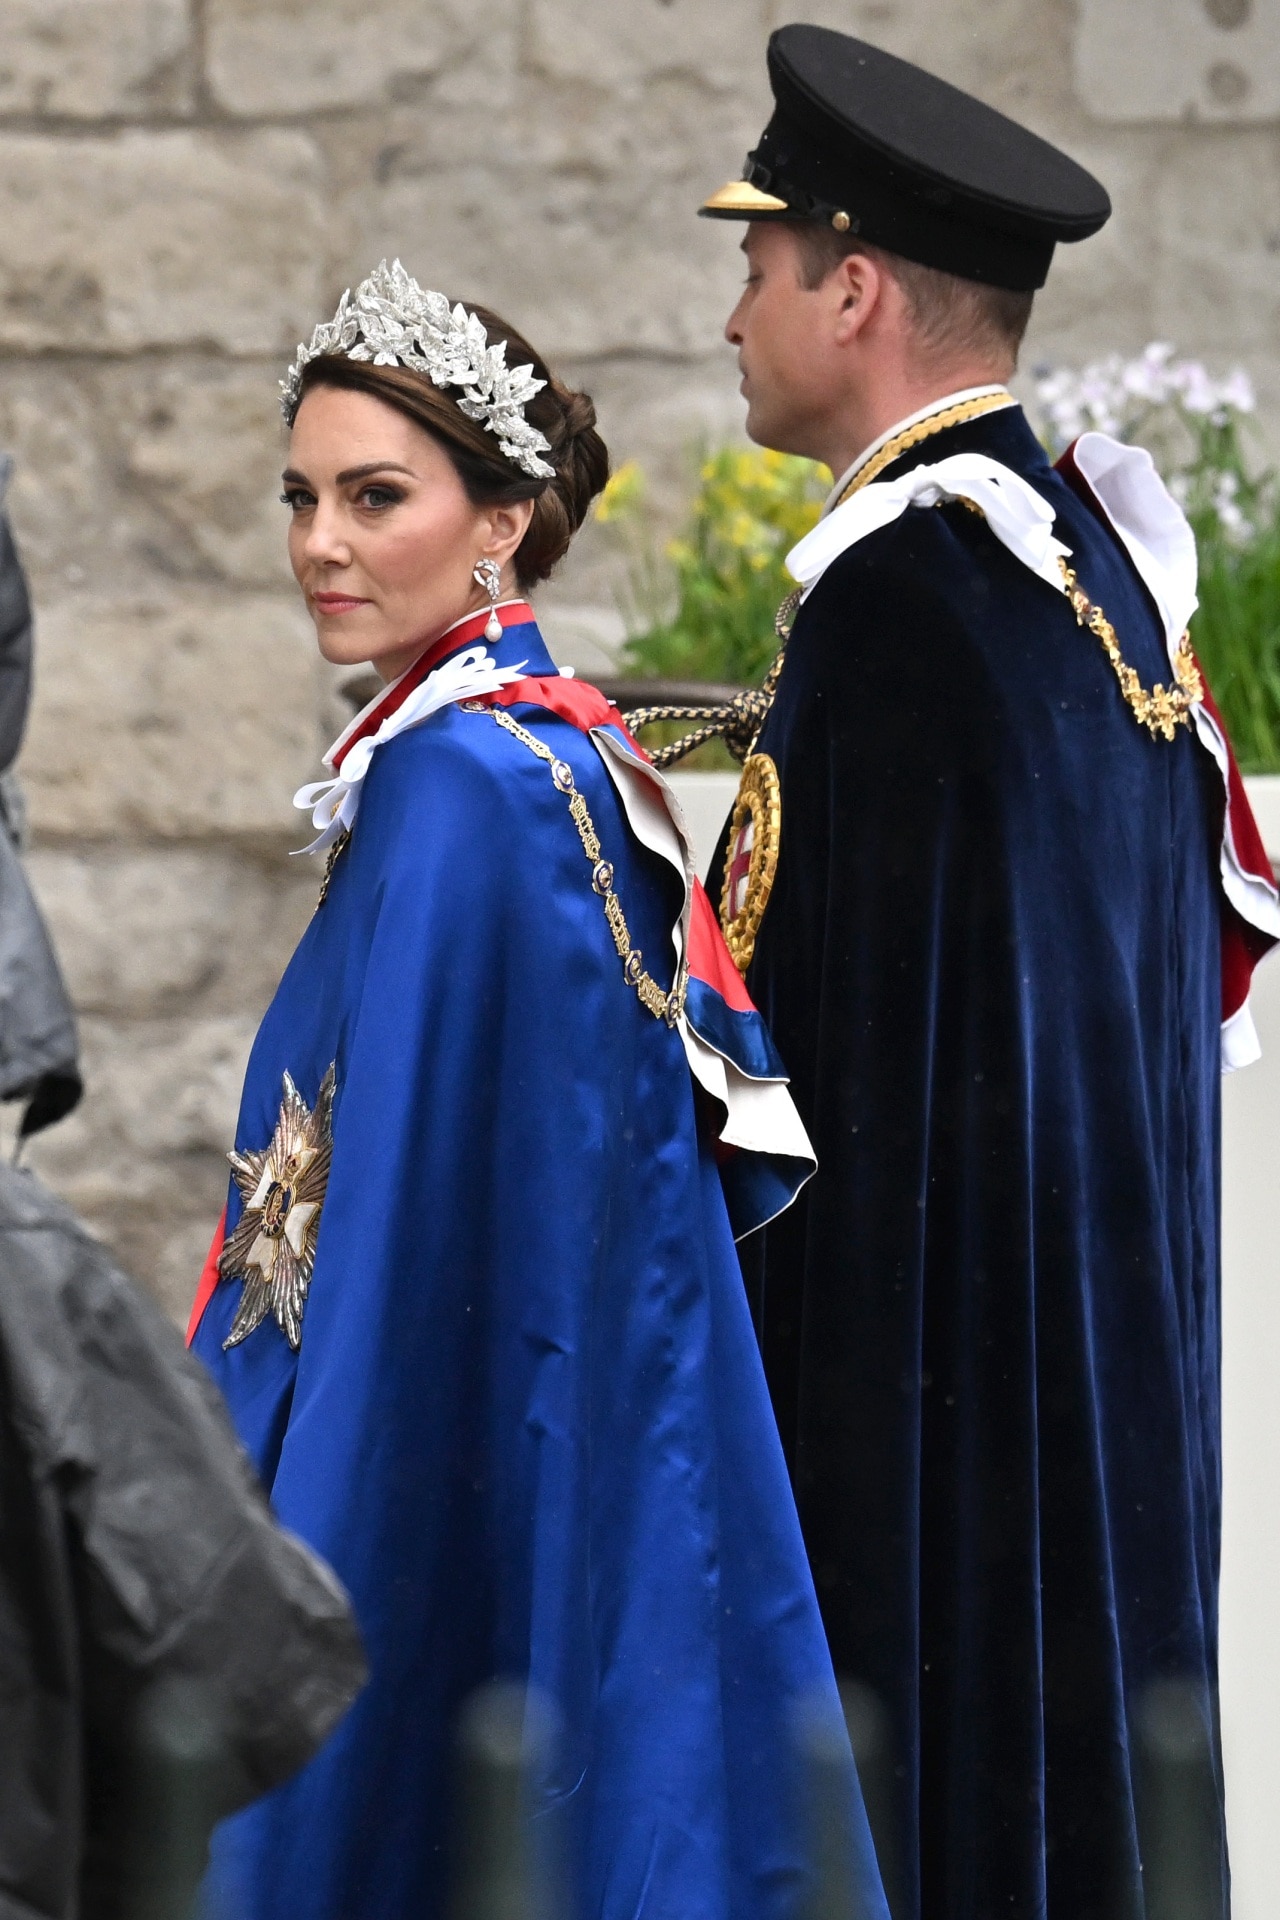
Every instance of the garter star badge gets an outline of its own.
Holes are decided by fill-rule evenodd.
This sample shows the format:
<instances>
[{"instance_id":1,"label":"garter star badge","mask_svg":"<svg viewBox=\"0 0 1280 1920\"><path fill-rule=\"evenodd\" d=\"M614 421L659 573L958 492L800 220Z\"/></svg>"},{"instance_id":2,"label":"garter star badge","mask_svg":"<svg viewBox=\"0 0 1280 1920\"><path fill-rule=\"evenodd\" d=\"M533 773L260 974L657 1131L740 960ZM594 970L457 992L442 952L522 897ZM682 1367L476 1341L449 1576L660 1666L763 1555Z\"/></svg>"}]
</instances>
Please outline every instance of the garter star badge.
<instances>
[{"instance_id":1,"label":"garter star badge","mask_svg":"<svg viewBox=\"0 0 1280 1920\"><path fill-rule=\"evenodd\" d=\"M244 1202L243 1216L225 1244L218 1262L221 1278L243 1278L242 1298L224 1349L240 1343L272 1312L293 1351L300 1347L302 1314L313 1271L320 1217L332 1155L332 1113L336 1068L331 1064L320 1087L314 1109L308 1108L287 1071L283 1077L283 1096L275 1132L265 1150L227 1155Z\"/></svg>"},{"instance_id":2,"label":"garter star badge","mask_svg":"<svg viewBox=\"0 0 1280 1920\"><path fill-rule=\"evenodd\" d=\"M775 879L780 845L781 809L780 783L775 763L769 755L757 752L746 760L730 825L729 844L720 907L720 921L729 951L740 972L746 972Z\"/></svg>"}]
</instances>

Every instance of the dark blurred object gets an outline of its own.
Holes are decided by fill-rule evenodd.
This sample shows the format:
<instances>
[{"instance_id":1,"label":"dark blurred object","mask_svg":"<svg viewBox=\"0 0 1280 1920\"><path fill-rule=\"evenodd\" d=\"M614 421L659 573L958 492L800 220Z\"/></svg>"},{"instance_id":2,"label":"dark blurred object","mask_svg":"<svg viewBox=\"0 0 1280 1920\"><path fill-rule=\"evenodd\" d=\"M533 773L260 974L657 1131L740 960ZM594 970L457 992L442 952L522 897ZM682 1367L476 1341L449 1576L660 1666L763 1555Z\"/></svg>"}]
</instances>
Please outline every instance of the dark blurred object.
<instances>
[{"instance_id":1,"label":"dark blurred object","mask_svg":"<svg viewBox=\"0 0 1280 1920\"><path fill-rule=\"evenodd\" d=\"M624 713L651 706L676 705L727 705L748 689L726 683L661 679L625 679L606 677L595 682L601 692Z\"/></svg>"},{"instance_id":2,"label":"dark blurred object","mask_svg":"<svg viewBox=\"0 0 1280 1920\"><path fill-rule=\"evenodd\" d=\"M894 1750L892 1724L883 1703L872 1689L856 1681L840 1680L840 1698L889 1910L894 1920L905 1911L901 1869L901 1841L895 1814L899 1789L896 1774L899 1759Z\"/></svg>"},{"instance_id":3,"label":"dark blurred object","mask_svg":"<svg viewBox=\"0 0 1280 1920\"><path fill-rule=\"evenodd\" d=\"M364 1663L346 1595L322 1563L275 1524L210 1381L155 1305L123 1278L65 1208L30 1175L0 1166L0 1911L67 1920L178 1920L196 1882L213 1820L284 1780L318 1749L364 1681Z\"/></svg>"},{"instance_id":4,"label":"dark blurred object","mask_svg":"<svg viewBox=\"0 0 1280 1920\"><path fill-rule=\"evenodd\" d=\"M76 1106L82 1091L74 1016L54 951L16 848L0 814L0 1100L24 1099L27 1103L18 1129L21 1140L64 1117Z\"/></svg>"},{"instance_id":5,"label":"dark blurred object","mask_svg":"<svg viewBox=\"0 0 1280 1920\"><path fill-rule=\"evenodd\" d=\"M20 790L10 770L22 741L31 692L33 624L27 585L7 518L0 512L0 1101L23 1099L27 1104L18 1130L20 1140L61 1119L74 1108L82 1092L74 1017L58 964L20 859L25 817ZM0 503L11 477L12 461L0 455Z\"/></svg>"},{"instance_id":6,"label":"dark blurred object","mask_svg":"<svg viewBox=\"0 0 1280 1920\"><path fill-rule=\"evenodd\" d=\"M31 690L33 625L28 589L7 517L0 513L0 774L6 773L16 758L24 731ZM4 500L13 471L13 462L8 456L0 455L0 506Z\"/></svg>"},{"instance_id":7,"label":"dark blurred object","mask_svg":"<svg viewBox=\"0 0 1280 1920\"><path fill-rule=\"evenodd\" d=\"M1190 1682L1172 1678L1150 1684L1139 1699L1135 1716L1135 1791L1143 1869L1144 1920L1220 1920L1229 1910L1229 1891L1216 1739L1203 1691Z\"/></svg>"},{"instance_id":8,"label":"dark blurred object","mask_svg":"<svg viewBox=\"0 0 1280 1920\"><path fill-rule=\"evenodd\" d=\"M853 1759L848 1731L826 1699L802 1704L795 1719L795 1737L800 1766L800 1783L809 1813L812 1879L800 1909L801 1920L869 1920L869 1911L858 1884L857 1865L851 1840L850 1803L853 1786Z\"/></svg>"},{"instance_id":9,"label":"dark blurred object","mask_svg":"<svg viewBox=\"0 0 1280 1920\"><path fill-rule=\"evenodd\" d=\"M531 1782L547 1769L551 1740L548 1712L519 1685L496 1682L476 1693L465 1705L459 1722L458 1745L460 1804L459 1847L450 1920L565 1920L552 1894L554 1867L543 1823L533 1823Z\"/></svg>"}]
</instances>

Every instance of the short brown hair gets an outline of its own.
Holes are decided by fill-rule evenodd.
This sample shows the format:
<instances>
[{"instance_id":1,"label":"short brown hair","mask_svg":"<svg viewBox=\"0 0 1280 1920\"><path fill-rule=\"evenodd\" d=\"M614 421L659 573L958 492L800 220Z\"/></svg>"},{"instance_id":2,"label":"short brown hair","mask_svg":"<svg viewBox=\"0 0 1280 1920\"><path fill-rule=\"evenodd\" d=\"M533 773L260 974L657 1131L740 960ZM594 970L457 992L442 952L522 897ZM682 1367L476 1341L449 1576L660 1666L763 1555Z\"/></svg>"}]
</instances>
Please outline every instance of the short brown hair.
<instances>
[{"instance_id":1,"label":"short brown hair","mask_svg":"<svg viewBox=\"0 0 1280 1920\"><path fill-rule=\"evenodd\" d=\"M556 471L552 479L528 476L501 453L494 434L462 413L453 390L436 388L425 375L400 365L386 366L325 354L308 363L301 376L301 394L322 385L367 393L403 414L444 446L473 506L505 505L528 499L535 503L530 525L514 557L517 580L523 592L548 576L567 550L593 499L609 479L609 455L596 426L596 411L589 395L571 390L556 379L533 348L499 316L483 306L470 305L492 342L506 340L508 366L532 365L534 376L547 384L524 408L526 418L550 443L545 457Z\"/></svg>"},{"instance_id":2,"label":"short brown hair","mask_svg":"<svg viewBox=\"0 0 1280 1920\"><path fill-rule=\"evenodd\" d=\"M797 238L802 286L816 289L848 255L861 252L882 265L902 289L921 344L928 352L1004 351L1015 363L1031 314L1035 294L991 286L910 261L894 253L812 221L788 223Z\"/></svg>"}]
</instances>

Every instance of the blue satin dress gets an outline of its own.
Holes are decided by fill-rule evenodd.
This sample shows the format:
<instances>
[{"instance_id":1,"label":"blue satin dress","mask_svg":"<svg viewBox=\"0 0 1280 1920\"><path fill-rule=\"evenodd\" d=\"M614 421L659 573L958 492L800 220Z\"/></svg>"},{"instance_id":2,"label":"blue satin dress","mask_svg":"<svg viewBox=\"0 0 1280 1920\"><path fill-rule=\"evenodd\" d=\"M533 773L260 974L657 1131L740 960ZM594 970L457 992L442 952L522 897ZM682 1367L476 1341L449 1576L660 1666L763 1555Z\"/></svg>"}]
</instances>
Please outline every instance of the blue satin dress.
<instances>
[{"instance_id":1,"label":"blue satin dress","mask_svg":"<svg viewBox=\"0 0 1280 1920\"><path fill-rule=\"evenodd\" d=\"M336 1736L297 1778L218 1830L204 1899L222 1920L428 1920L446 1910L454 1726L461 1701L493 1675L530 1681L553 1701L561 1735L540 1802L561 1815L577 1911L588 1920L782 1920L796 1911L806 1872L807 1823L791 1760L790 1717L800 1699L836 1703L832 1671L713 1157L678 1033L647 1012L628 985L568 811L544 764L487 715L447 708L377 750L352 837L260 1028L247 1072L236 1145L252 1154L272 1139L287 1072L309 1109L334 1066L333 1153L297 1352L270 1314L241 1342L226 1348L243 1282L223 1280L204 1309L193 1343L222 1389L281 1520L329 1559L353 1597L371 1661L372 1680ZM611 863L632 936L656 974L669 973L678 894L670 868L637 841L589 735L543 709L515 705L511 714L569 762ZM853 1768L847 1818L868 1920L888 1920ZM536 626L519 625L490 650L497 661L555 674Z\"/></svg>"}]
</instances>

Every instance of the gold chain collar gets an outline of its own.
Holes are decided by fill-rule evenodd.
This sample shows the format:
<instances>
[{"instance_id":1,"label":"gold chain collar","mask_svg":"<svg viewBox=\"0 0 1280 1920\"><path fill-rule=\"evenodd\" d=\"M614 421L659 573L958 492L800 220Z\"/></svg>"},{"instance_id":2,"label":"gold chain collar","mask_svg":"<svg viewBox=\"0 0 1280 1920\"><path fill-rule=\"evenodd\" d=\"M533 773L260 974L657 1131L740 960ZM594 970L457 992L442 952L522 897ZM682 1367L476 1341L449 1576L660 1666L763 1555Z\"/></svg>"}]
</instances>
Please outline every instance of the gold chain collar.
<instances>
[{"instance_id":1,"label":"gold chain collar","mask_svg":"<svg viewBox=\"0 0 1280 1920\"><path fill-rule=\"evenodd\" d=\"M1139 724L1144 726L1153 737L1158 734L1172 742L1177 725L1189 725L1191 710L1204 700L1204 686L1187 631L1183 633L1172 661L1176 688L1157 683L1149 692L1143 688L1137 672L1124 661L1114 628L1102 609L1093 603L1080 585L1074 572L1060 556L1059 563L1066 593L1079 625L1097 636L1114 670L1124 698Z\"/></svg>"},{"instance_id":2,"label":"gold chain collar","mask_svg":"<svg viewBox=\"0 0 1280 1920\"><path fill-rule=\"evenodd\" d=\"M1136 671L1123 658L1113 624L1080 586L1074 571L1061 558L1059 562L1066 594L1079 625L1098 637L1115 673L1124 698L1137 720L1151 734L1172 742L1177 726L1189 724L1192 709L1204 699L1203 683L1188 634L1184 631L1172 662L1175 686L1154 685L1149 691L1143 687ZM1012 404L1014 397L1002 391L942 409L892 437L852 478L835 504L839 506L875 479L903 454L936 433ZM782 668L786 638L765 682L771 696ZM981 515L981 508L964 499L961 503Z\"/></svg>"}]
</instances>

